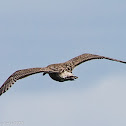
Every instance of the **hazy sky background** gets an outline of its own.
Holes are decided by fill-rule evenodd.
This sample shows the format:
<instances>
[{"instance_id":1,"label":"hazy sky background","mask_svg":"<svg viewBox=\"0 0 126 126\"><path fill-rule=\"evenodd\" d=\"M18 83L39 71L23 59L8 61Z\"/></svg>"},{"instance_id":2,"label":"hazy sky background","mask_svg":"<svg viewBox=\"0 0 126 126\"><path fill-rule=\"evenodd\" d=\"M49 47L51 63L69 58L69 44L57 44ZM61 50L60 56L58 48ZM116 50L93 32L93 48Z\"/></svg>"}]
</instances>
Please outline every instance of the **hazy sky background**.
<instances>
[{"instance_id":1,"label":"hazy sky background","mask_svg":"<svg viewBox=\"0 0 126 126\"><path fill-rule=\"evenodd\" d=\"M0 60L0 85L14 72L19 69L35 67L43 67L53 63L63 62L83 53L94 53L126 61L126 55L125 51L126 45L126 1L124 0L67 0L19 0L21 1L13 0L2 0L0 3ZM79 77L76 81L60 83L52 80L47 75L43 77L42 74L37 74L16 82L14 86L7 92L0 97L0 126L12 125L12 123L20 121L23 122L22 126L33 126L37 125L48 126L117 126L126 126L126 97L126 65L120 63L103 60L95 60L93 61L84 63L74 70L74 74Z\"/></svg>"}]
</instances>

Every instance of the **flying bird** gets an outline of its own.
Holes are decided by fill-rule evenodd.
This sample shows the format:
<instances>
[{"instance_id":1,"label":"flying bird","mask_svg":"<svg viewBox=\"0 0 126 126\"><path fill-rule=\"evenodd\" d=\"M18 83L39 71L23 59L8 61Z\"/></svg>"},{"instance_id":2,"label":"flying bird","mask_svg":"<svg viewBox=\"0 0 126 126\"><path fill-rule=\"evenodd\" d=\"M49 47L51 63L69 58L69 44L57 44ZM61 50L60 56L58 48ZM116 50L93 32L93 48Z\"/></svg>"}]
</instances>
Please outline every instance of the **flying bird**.
<instances>
[{"instance_id":1,"label":"flying bird","mask_svg":"<svg viewBox=\"0 0 126 126\"><path fill-rule=\"evenodd\" d=\"M92 54L91 54L86 53L71 59L63 63L53 64L46 66L48 67L36 68L31 68L19 70L13 73L3 84L0 88L0 95L1 95L5 92L18 80L26 77L31 75L43 72L43 75L48 74L49 74L49 75L53 80L61 82L72 80L74 80L78 78L77 76L74 76L72 72L74 68L82 63L95 59L105 59L113 61L118 61L116 62L125 63L126 65L126 62L124 61L119 60L103 56Z\"/></svg>"}]
</instances>

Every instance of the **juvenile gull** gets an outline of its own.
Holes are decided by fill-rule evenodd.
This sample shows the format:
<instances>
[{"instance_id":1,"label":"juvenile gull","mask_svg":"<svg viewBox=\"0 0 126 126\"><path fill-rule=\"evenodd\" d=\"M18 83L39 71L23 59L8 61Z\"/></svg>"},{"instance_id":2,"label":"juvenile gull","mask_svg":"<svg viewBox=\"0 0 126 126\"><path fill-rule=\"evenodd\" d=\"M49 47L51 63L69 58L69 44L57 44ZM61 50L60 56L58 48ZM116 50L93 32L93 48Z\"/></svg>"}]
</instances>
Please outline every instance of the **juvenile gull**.
<instances>
[{"instance_id":1,"label":"juvenile gull","mask_svg":"<svg viewBox=\"0 0 126 126\"><path fill-rule=\"evenodd\" d=\"M52 79L57 81L62 82L70 80L74 80L78 78L78 77L73 75L72 72L74 68L82 63L83 63L90 60L97 59L105 59L113 61L118 61L116 62L125 63L126 65L126 62L124 61L119 60L103 56L92 54L84 53L86 54L83 54L74 58L73 58L66 62L62 63L48 65L47 67L37 68L31 68L19 70L13 73L3 84L0 88L0 95L1 95L5 92L18 80L34 74L43 72L43 75L48 74L49 74L49 75Z\"/></svg>"}]
</instances>

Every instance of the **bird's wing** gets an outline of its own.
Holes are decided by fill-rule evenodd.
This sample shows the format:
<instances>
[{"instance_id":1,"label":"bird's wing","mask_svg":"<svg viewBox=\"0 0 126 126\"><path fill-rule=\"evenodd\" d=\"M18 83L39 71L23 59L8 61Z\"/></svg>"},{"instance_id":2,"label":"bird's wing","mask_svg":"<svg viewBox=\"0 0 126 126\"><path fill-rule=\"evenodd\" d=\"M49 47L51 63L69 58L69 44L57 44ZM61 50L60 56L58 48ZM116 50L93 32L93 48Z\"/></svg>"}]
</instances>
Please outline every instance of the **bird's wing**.
<instances>
[{"instance_id":1,"label":"bird's wing","mask_svg":"<svg viewBox=\"0 0 126 126\"><path fill-rule=\"evenodd\" d=\"M18 80L24 78L33 74L44 72L49 73L53 73L54 71L46 67L44 68L31 68L27 69L19 70L13 73L3 84L0 88L0 95L1 95L5 92Z\"/></svg>"},{"instance_id":2,"label":"bird's wing","mask_svg":"<svg viewBox=\"0 0 126 126\"><path fill-rule=\"evenodd\" d=\"M126 64L126 62L124 61L119 60L111 58L98 55L90 54L84 53L86 54L83 54L72 59L66 62L68 64L72 66L72 70L73 69L77 66L84 62L95 59L105 59L119 62L124 63Z\"/></svg>"}]
</instances>

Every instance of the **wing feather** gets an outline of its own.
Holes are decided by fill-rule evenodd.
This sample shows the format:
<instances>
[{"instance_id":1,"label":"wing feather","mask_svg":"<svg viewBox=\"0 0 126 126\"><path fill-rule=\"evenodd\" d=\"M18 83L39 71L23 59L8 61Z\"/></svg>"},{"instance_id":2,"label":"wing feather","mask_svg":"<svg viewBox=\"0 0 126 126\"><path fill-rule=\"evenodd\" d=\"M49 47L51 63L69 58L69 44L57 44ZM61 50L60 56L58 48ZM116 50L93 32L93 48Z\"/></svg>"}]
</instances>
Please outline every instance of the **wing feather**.
<instances>
[{"instance_id":1,"label":"wing feather","mask_svg":"<svg viewBox=\"0 0 126 126\"><path fill-rule=\"evenodd\" d=\"M86 54L83 54L72 59L66 62L72 66L72 69L74 69L74 68L82 63L83 63L90 60L97 59L105 59L119 62L124 63L126 64L126 62L124 61L119 60L107 57L98 55L85 53Z\"/></svg>"},{"instance_id":2,"label":"wing feather","mask_svg":"<svg viewBox=\"0 0 126 126\"><path fill-rule=\"evenodd\" d=\"M46 68L31 68L27 69L19 70L13 73L3 84L0 89L0 95L1 95L5 92L18 80L24 78L33 74L44 72L49 73L50 72L54 72L48 68L44 67Z\"/></svg>"}]
</instances>

